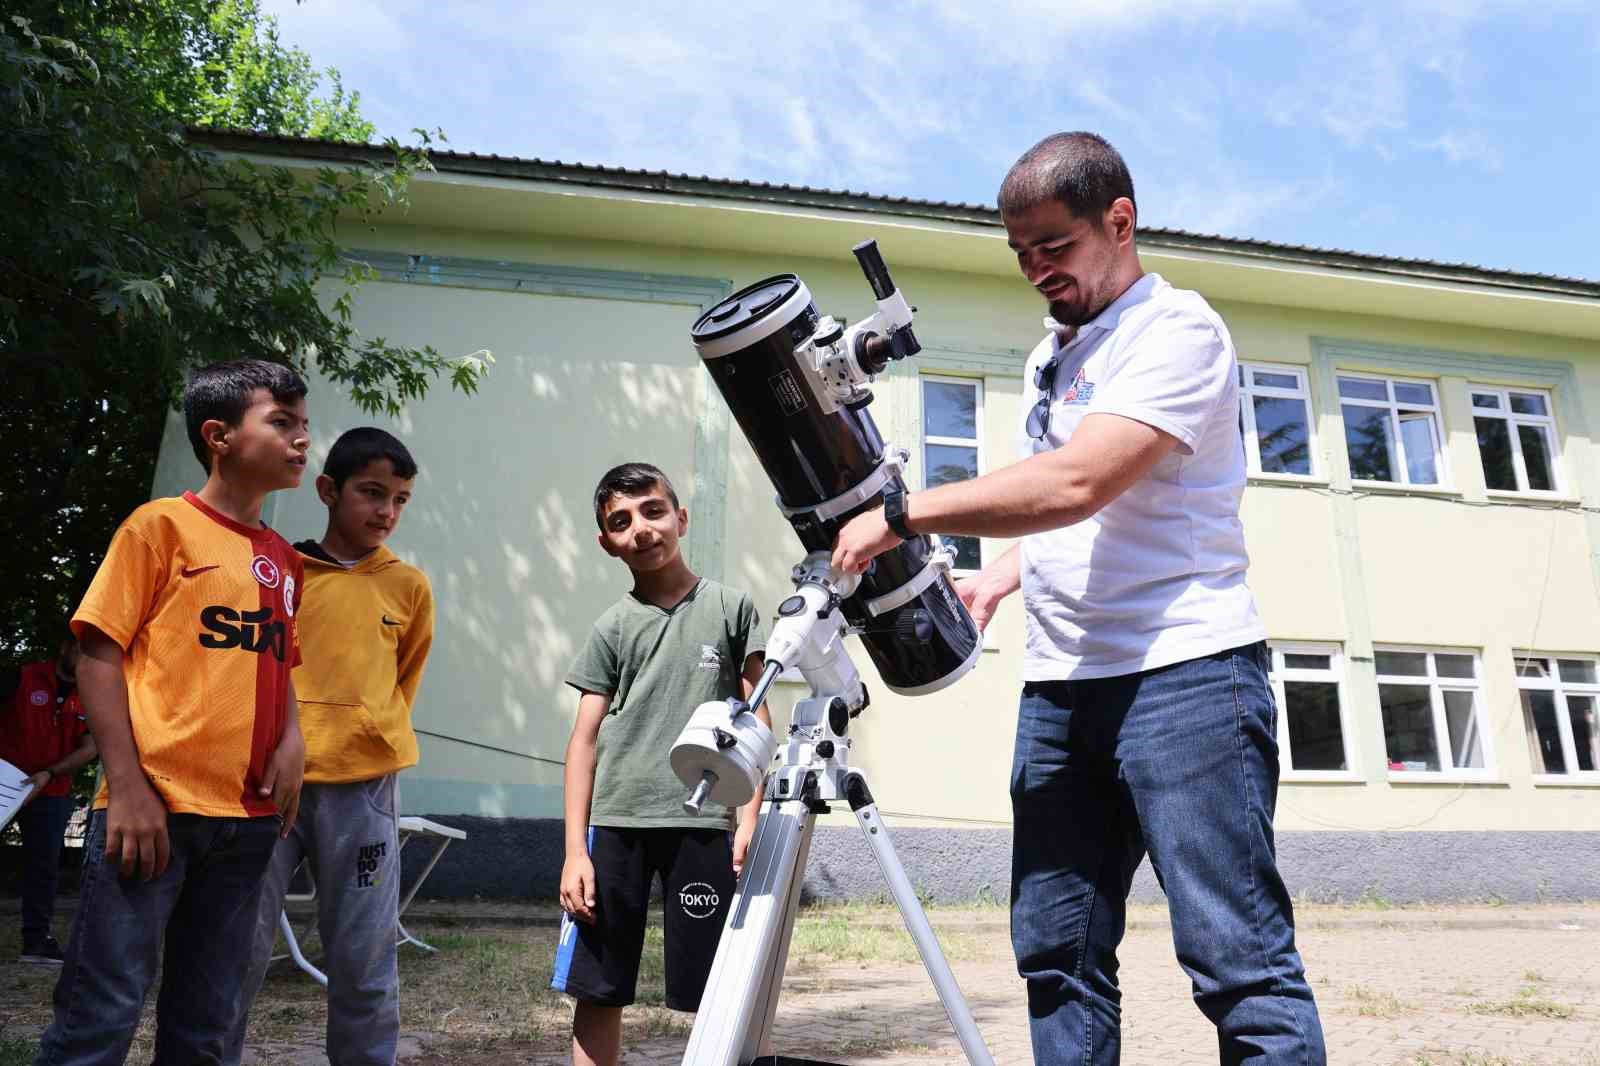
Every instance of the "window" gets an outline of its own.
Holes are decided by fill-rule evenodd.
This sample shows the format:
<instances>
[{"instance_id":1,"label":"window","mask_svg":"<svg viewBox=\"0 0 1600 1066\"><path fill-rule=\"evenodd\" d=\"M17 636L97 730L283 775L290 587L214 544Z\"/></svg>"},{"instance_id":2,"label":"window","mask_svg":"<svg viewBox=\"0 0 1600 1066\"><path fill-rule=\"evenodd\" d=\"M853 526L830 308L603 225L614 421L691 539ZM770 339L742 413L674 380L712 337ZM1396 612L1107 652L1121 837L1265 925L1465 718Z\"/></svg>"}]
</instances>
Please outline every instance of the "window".
<instances>
[{"instance_id":1,"label":"window","mask_svg":"<svg viewBox=\"0 0 1600 1066\"><path fill-rule=\"evenodd\" d=\"M1249 471L1256 473L1308 475L1313 475L1310 406L1305 369L1297 367L1246 363L1239 366L1240 394L1240 421Z\"/></svg>"},{"instance_id":2,"label":"window","mask_svg":"<svg viewBox=\"0 0 1600 1066\"><path fill-rule=\"evenodd\" d=\"M1356 480L1419 485L1437 485L1445 481L1439 413L1434 386L1427 382L1340 374L1337 378L1352 478Z\"/></svg>"},{"instance_id":3,"label":"window","mask_svg":"<svg viewBox=\"0 0 1600 1066\"><path fill-rule=\"evenodd\" d=\"M921 383L923 422L923 475L925 488L976 477L981 470L981 442L982 383L978 380L922 376ZM941 539L956 550L955 570L976 571L982 567L979 537L948 536Z\"/></svg>"},{"instance_id":4,"label":"window","mask_svg":"<svg viewBox=\"0 0 1600 1066\"><path fill-rule=\"evenodd\" d=\"M1506 491L1560 492L1561 488L1556 467L1555 427L1549 394L1544 392L1471 386L1471 398L1476 432L1487 489Z\"/></svg>"},{"instance_id":5,"label":"window","mask_svg":"<svg viewBox=\"0 0 1600 1066\"><path fill-rule=\"evenodd\" d=\"M1269 678L1279 710L1279 735L1287 741L1283 746L1283 772L1349 772L1351 768L1344 725L1342 692L1343 664L1339 648L1331 645L1271 645L1271 673Z\"/></svg>"},{"instance_id":6,"label":"window","mask_svg":"<svg viewBox=\"0 0 1600 1066\"><path fill-rule=\"evenodd\" d=\"M1490 763L1479 698L1479 657L1473 652L1450 652L1393 648L1375 650L1375 664L1390 772L1448 773L1457 776L1484 776Z\"/></svg>"},{"instance_id":7,"label":"window","mask_svg":"<svg viewBox=\"0 0 1600 1066\"><path fill-rule=\"evenodd\" d=\"M1517 659L1518 685L1534 774L1551 776L1600 775L1600 723L1597 719L1597 705L1600 701L1600 679L1595 656L1563 657L1528 656Z\"/></svg>"}]
</instances>

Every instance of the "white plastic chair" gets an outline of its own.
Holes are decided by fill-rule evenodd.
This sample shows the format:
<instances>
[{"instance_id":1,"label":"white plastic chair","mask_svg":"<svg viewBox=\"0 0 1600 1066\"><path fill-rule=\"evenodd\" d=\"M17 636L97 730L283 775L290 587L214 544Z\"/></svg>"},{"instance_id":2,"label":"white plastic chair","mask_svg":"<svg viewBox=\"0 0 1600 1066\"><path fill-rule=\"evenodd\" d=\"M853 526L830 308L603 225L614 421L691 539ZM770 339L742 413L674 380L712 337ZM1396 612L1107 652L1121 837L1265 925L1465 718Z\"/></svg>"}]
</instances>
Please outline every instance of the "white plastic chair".
<instances>
[{"instance_id":1,"label":"white plastic chair","mask_svg":"<svg viewBox=\"0 0 1600 1066\"><path fill-rule=\"evenodd\" d=\"M426 864L408 889L403 890L397 912L397 944L409 943L430 953L438 950L408 932L400 919L452 841L466 839L467 832L416 816L403 816L398 819L399 841L398 863L407 843L415 836L431 838L433 850ZM304 955L286 909L279 914L278 927L288 946L287 954L272 956L272 962L291 957L296 966L325 988L327 984L327 976ZM285 901L301 903L315 901L317 888L308 865L304 859L296 871L296 876L303 873L310 883L310 892L286 894ZM316 921L313 917L313 924L308 924L302 935L309 935Z\"/></svg>"}]
</instances>

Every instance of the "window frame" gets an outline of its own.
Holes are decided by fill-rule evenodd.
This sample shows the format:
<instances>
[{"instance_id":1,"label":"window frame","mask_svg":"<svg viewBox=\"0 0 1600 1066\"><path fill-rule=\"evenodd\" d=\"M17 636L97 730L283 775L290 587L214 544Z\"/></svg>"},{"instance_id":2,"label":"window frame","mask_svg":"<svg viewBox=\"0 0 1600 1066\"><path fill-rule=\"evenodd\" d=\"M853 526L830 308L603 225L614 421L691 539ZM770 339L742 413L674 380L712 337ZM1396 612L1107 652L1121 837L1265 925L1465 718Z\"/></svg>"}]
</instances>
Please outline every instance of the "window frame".
<instances>
[{"instance_id":1,"label":"window frame","mask_svg":"<svg viewBox=\"0 0 1600 1066\"><path fill-rule=\"evenodd\" d=\"M1474 648L1392 644L1375 644L1373 648L1374 693L1384 748L1384 764L1388 781L1400 783L1499 783L1498 761L1488 720L1484 685L1482 649ZM1440 770L1397 770L1389 767L1387 732L1384 722L1381 688L1385 684L1428 687L1434 740L1441 762ZM1445 691L1463 691L1472 694L1474 716L1483 753L1483 767L1454 767L1444 700ZM1424 675L1404 675L1384 674L1378 671L1377 654L1387 652L1425 654L1428 673ZM1470 656L1473 661L1473 678L1458 678L1438 675L1435 654Z\"/></svg>"},{"instance_id":2,"label":"window frame","mask_svg":"<svg viewBox=\"0 0 1600 1066\"><path fill-rule=\"evenodd\" d=\"M1354 485L1384 489L1409 489L1427 491L1453 491L1454 485L1448 452L1448 435L1443 415L1439 381L1360 371L1334 369L1335 400L1339 406L1341 426L1345 423L1343 407L1348 405L1380 409L1388 412L1393 453L1390 458L1393 470L1399 476L1393 481L1358 478L1349 463L1349 439L1347 426L1343 433L1347 467ZM1411 482L1400 419L1401 411L1431 414L1435 464L1440 478L1435 483ZM1387 400L1346 397L1338 387L1343 379L1384 383ZM1395 397L1396 384L1425 386L1433 398L1430 406L1410 401L1398 401Z\"/></svg>"},{"instance_id":3,"label":"window frame","mask_svg":"<svg viewBox=\"0 0 1600 1066\"><path fill-rule=\"evenodd\" d=\"M1309 368L1304 366L1240 360L1237 364L1239 368L1239 393L1240 415L1243 422L1247 476L1267 479L1302 482L1322 482L1326 480L1318 460L1317 433L1315 410L1311 394ZM1309 472L1304 474L1289 472L1269 472L1262 469L1259 447L1259 432L1256 425L1254 405L1250 398L1257 395L1276 398L1301 400L1304 406L1307 429ZM1268 373L1293 374L1297 381L1297 388L1292 390L1274 386L1261 386L1254 383L1252 373L1257 370Z\"/></svg>"},{"instance_id":4,"label":"window frame","mask_svg":"<svg viewBox=\"0 0 1600 1066\"><path fill-rule=\"evenodd\" d=\"M982 476L986 470L984 441L985 419L985 381L983 377L934 372L919 372L917 376L917 397L920 440L918 474L921 489L927 490L927 474L930 469L927 457L928 444L975 448L977 476ZM930 434L927 426L924 381L975 388L974 429L975 437L971 439ZM950 572L953 577L971 576L979 571L954 566ZM985 565L985 546L983 537L974 537L979 547L979 567Z\"/></svg>"},{"instance_id":5,"label":"window frame","mask_svg":"<svg viewBox=\"0 0 1600 1066\"><path fill-rule=\"evenodd\" d=\"M1550 691L1554 693L1557 707L1557 723L1566 765L1575 768L1562 773L1530 771L1534 785L1579 786L1600 787L1600 768L1588 771L1578 770L1575 743L1572 736L1567 694L1592 696L1600 707L1600 683L1568 682L1560 678L1559 660L1587 661L1595 665L1597 677L1600 677L1600 655L1585 653L1538 652L1518 650L1513 657L1518 695L1518 712L1524 715L1519 694L1525 690ZM1553 670L1549 678L1528 677L1522 673L1522 663L1532 659L1544 660Z\"/></svg>"},{"instance_id":6,"label":"window frame","mask_svg":"<svg viewBox=\"0 0 1600 1066\"><path fill-rule=\"evenodd\" d=\"M1468 402L1474 421L1474 444L1476 448L1476 419L1481 418L1497 419L1507 423L1512 451L1513 472L1519 487L1512 489L1491 488L1487 484L1487 472L1485 472L1485 491L1491 494L1548 499L1566 497L1567 483L1562 471L1561 440L1555 417L1555 405L1552 391L1545 388L1478 384L1468 381ZM1553 490L1530 489L1520 436L1516 431L1519 424L1543 427L1548 430ZM1510 393L1519 393L1539 396L1544 402L1547 414L1542 416L1518 414L1511 411ZM1502 406L1498 411L1478 408L1474 401L1477 394L1497 396ZM1479 448L1480 468L1482 464L1482 454Z\"/></svg>"},{"instance_id":7,"label":"window frame","mask_svg":"<svg viewBox=\"0 0 1600 1066\"><path fill-rule=\"evenodd\" d=\"M1364 782L1358 758L1359 745L1355 744L1347 680L1348 675L1343 647L1336 643L1297 641L1269 641L1269 682L1277 708L1277 733L1280 740L1280 780L1286 782ZM1334 685L1338 701L1340 726L1346 770L1295 769L1293 765L1293 735L1289 725L1285 681L1304 681ZM1329 655L1330 661L1327 671L1287 667L1285 657L1289 654Z\"/></svg>"}]
</instances>

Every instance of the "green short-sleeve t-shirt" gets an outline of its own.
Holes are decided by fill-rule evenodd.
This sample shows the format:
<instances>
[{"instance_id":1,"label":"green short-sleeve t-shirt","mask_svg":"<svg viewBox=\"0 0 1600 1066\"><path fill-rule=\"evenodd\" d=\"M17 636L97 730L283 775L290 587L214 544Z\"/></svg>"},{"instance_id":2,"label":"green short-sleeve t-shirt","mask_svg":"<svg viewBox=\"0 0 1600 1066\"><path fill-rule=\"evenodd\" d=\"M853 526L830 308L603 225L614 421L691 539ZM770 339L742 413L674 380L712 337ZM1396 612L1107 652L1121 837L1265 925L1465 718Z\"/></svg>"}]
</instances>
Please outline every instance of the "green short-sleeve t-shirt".
<instances>
[{"instance_id":1,"label":"green short-sleeve t-shirt","mask_svg":"<svg viewBox=\"0 0 1600 1066\"><path fill-rule=\"evenodd\" d=\"M671 770L668 752L700 703L740 696L739 680L747 657L764 647L760 619L748 595L703 578L683 600L668 611L627 593L601 616L569 672L567 683L580 691L611 696L608 714L599 731L596 776L590 812L590 825L629 828L707 828L733 824L730 810L708 801L698 817L684 812L681 804L690 791Z\"/></svg>"}]
</instances>

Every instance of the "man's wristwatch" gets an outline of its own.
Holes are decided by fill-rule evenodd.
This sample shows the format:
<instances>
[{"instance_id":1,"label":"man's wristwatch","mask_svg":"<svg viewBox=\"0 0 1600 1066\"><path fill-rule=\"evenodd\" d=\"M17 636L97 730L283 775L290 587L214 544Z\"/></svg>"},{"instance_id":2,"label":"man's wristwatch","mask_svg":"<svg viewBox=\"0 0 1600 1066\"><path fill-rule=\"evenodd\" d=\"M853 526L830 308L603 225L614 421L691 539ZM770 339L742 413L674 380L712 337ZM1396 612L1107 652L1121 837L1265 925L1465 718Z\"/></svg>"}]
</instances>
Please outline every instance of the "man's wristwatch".
<instances>
[{"instance_id":1,"label":"man's wristwatch","mask_svg":"<svg viewBox=\"0 0 1600 1066\"><path fill-rule=\"evenodd\" d=\"M893 487L883 492L883 516L890 529L903 540L908 540L917 536L908 525L906 518L906 494L903 488Z\"/></svg>"}]
</instances>

